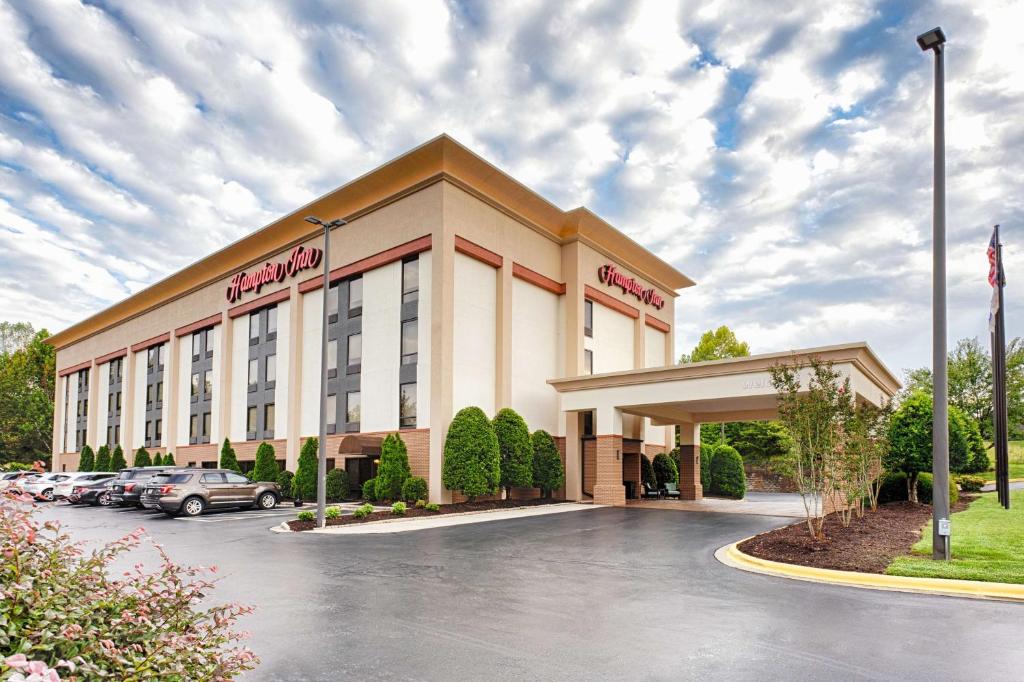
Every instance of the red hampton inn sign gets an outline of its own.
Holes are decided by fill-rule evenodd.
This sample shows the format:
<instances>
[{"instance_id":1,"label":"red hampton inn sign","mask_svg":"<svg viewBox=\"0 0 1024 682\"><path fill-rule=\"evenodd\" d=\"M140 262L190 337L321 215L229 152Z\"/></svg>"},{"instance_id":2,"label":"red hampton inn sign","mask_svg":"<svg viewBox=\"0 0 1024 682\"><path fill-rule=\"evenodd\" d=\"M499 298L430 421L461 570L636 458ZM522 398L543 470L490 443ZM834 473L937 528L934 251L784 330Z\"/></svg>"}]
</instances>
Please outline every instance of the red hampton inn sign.
<instances>
[{"instance_id":1,"label":"red hampton inn sign","mask_svg":"<svg viewBox=\"0 0 1024 682\"><path fill-rule=\"evenodd\" d=\"M281 282L287 277L293 277L303 270L316 268L320 264L322 257L322 250L314 247L308 249L298 245L291 253L286 262L272 263L268 262L260 269L252 273L240 272L233 276L226 292L227 299L230 303L234 303L246 292L259 292L262 286L274 282Z\"/></svg>"},{"instance_id":2,"label":"red hampton inn sign","mask_svg":"<svg viewBox=\"0 0 1024 682\"><path fill-rule=\"evenodd\" d=\"M660 310L664 306L665 300L652 288L645 288L635 279L627 276L616 270L615 265L607 264L598 268L598 276L600 281L608 286L618 286L625 294L631 294L643 302Z\"/></svg>"}]
</instances>

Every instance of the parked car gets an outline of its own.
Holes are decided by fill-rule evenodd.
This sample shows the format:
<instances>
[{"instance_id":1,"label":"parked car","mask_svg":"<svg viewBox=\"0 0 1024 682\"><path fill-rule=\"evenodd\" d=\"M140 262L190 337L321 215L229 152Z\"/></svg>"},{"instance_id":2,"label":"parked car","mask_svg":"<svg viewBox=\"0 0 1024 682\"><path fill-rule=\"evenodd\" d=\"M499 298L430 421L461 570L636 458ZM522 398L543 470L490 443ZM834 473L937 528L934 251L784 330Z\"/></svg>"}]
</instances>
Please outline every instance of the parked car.
<instances>
[{"instance_id":1,"label":"parked car","mask_svg":"<svg viewBox=\"0 0 1024 682\"><path fill-rule=\"evenodd\" d=\"M54 490L57 485L70 477L70 473L48 473L21 483L21 487L24 492L31 495L37 499L51 502L54 498Z\"/></svg>"},{"instance_id":2,"label":"parked car","mask_svg":"<svg viewBox=\"0 0 1024 682\"><path fill-rule=\"evenodd\" d=\"M166 471L169 467L155 466L147 467L132 467L120 470L110 489L110 499L113 506L140 506L140 496L142 488L147 481L155 475Z\"/></svg>"},{"instance_id":3,"label":"parked car","mask_svg":"<svg viewBox=\"0 0 1024 682\"><path fill-rule=\"evenodd\" d=\"M13 472L7 472L0 476L0 490L4 490L11 487L21 488L24 483L41 476L40 472L32 471L15 471Z\"/></svg>"},{"instance_id":4,"label":"parked car","mask_svg":"<svg viewBox=\"0 0 1024 682\"><path fill-rule=\"evenodd\" d=\"M84 483L74 486L71 493L67 498L70 503L75 504L88 504L92 506L109 506L111 502L110 494L113 483L116 479L113 476L99 481Z\"/></svg>"},{"instance_id":5,"label":"parked car","mask_svg":"<svg viewBox=\"0 0 1024 682\"><path fill-rule=\"evenodd\" d=\"M233 470L221 469L176 468L153 477L145 486L141 499L142 505L148 509L159 509L170 515L199 516L206 508L251 507L262 509L272 509L279 503L281 496L279 484L270 482L255 482Z\"/></svg>"},{"instance_id":6,"label":"parked car","mask_svg":"<svg viewBox=\"0 0 1024 682\"><path fill-rule=\"evenodd\" d=\"M116 474L112 472L69 472L68 477L56 485L53 492L53 498L57 500L67 498L71 493L75 486L113 478Z\"/></svg>"}]
</instances>

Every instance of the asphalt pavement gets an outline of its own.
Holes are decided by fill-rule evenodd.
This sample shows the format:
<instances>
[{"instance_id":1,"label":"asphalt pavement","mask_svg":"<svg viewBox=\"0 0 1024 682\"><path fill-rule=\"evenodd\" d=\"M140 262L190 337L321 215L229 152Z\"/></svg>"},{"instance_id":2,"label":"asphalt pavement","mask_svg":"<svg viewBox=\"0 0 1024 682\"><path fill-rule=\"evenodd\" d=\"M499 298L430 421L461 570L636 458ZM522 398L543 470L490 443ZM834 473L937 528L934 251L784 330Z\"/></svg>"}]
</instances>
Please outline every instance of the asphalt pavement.
<instances>
[{"instance_id":1,"label":"asphalt pavement","mask_svg":"<svg viewBox=\"0 0 1024 682\"><path fill-rule=\"evenodd\" d=\"M238 625L254 635L248 643L263 661L247 680L613 679L842 680L1021 679L1024 666L1024 605L834 587L746 573L718 564L712 553L721 545L794 520L778 517L612 508L385 535L312 535L271 533L269 527L294 516L294 509L217 513L185 521L146 511L56 506L44 509L45 516L59 518L75 536L87 541L111 539L142 525L177 562L218 566L220 581L210 598L215 601L242 601L258 608ZM130 559L153 560L151 550Z\"/></svg>"}]
</instances>

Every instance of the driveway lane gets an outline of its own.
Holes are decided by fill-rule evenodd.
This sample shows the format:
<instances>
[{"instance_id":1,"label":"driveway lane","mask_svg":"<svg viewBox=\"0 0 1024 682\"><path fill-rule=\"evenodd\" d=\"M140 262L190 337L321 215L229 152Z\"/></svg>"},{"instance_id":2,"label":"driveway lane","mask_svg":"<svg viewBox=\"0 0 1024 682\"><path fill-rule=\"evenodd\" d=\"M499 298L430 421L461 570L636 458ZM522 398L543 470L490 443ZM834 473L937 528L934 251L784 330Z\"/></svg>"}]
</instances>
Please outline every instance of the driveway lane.
<instances>
[{"instance_id":1,"label":"driveway lane","mask_svg":"<svg viewBox=\"0 0 1024 682\"><path fill-rule=\"evenodd\" d=\"M240 600L259 607L240 627L254 632L250 644L264 661L250 679L586 679L944 679L953 678L1018 679L1023 660L1024 610L1020 605L832 587L751 574L721 566L712 553L727 542L793 521L774 517L629 509L605 509L387 535L307 536L266 532L275 519L245 518L212 524L182 522L149 513L61 507L45 511L68 524L76 536L90 539L110 538L141 525L179 562L219 565L222 581L212 595L216 601Z\"/></svg>"}]
</instances>

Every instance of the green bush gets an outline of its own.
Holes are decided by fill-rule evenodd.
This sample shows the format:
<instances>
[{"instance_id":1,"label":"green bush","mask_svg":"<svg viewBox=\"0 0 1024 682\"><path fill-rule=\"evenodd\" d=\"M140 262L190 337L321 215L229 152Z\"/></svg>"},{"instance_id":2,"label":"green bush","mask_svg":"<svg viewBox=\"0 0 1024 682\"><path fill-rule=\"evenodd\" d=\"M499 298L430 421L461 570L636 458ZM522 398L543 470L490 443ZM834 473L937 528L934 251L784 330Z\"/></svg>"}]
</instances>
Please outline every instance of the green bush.
<instances>
[{"instance_id":1,"label":"green bush","mask_svg":"<svg viewBox=\"0 0 1024 682\"><path fill-rule=\"evenodd\" d=\"M679 478L679 473L675 463L666 453L660 453L654 457L652 464L658 488L663 489L666 483L671 483L678 484Z\"/></svg>"},{"instance_id":2,"label":"green bush","mask_svg":"<svg viewBox=\"0 0 1024 682\"><path fill-rule=\"evenodd\" d=\"M355 518L364 518L370 514L373 513L374 509L372 504L364 504L357 508L353 513Z\"/></svg>"},{"instance_id":3,"label":"green bush","mask_svg":"<svg viewBox=\"0 0 1024 682\"><path fill-rule=\"evenodd\" d=\"M565 473L560 454L553 438L547 431L537 430L530 437L533 450L533 485L541 489L542 494L546 499L551 496L552 491L562 488L565 483Z\"/></svg>"},{"instance_id":4,"label":"green bush","mask_svg":"<svg viewBox=\"0 0 1024 682\"><path fill-rule=\"evenodd\" d=\"M424 499L418 499L415 503L415 507L419 509L421 509L425 507L427 503Z\"/></svg>"},{"instance_id":5,"label":"green bush","mask_svg":"<svg viewBox=\"0 0 1024 682\"><path fill-rule=\"evenodd\" d=\"M133 465L135 467L141 467L152 466L152 461L148 452L145 447L139 447L134 456Z\"/></svg>"},{"instance_id":6,"label":"green bush","mask_svg":"<svg viewBox=\"0 0 1024 682\"><path fill-rule=\"evenodd\" d=\"M349 477L347 471L339 468L335 468L326 473L326 499L338 501L347 499L350 494L350 486Z\"/></svg>"},{"instance_id":7,"label":"green bush","mask_svg":"<svg viewBox=\"0 0 1024 682\"><path fill-rule=\"evenodd\" d=\"M112 453L109 464L109 468L104 470L113 472L117 472L128 467L125 459L123 450L120 444L117 444ZM97 469L102 471L105 469Z\"/></svg>"},{"instance_id":8,"label":"green bush","mask_svg":"<svg viewBox=\"0 0 1024 682\"><path fill-rule=\"evenodd\" d=\"M296 472L293 481L293 488L292 495L297 499L310 500L315 499L317 490L318 450L319 444L317 438L312 437L305 440L301 448Z\"/></svg>"},{"instance_id":9,"label":"green bush","mask_svg":"<svg viewBox=\"0 0 1024 682\"><path fill-rule=\"evenodd\" d=\"M305 510L298 512L297 517L299 521L315 521L315 512L308 510Z\"/></svg>"},{"instance_id":10,"label":"green bush","mask_svg":"<svg viewBox=\"0 0 1024 682\"><path fill-rule=\"evenodd\" d=\"M95 470L95 455L91 447L87 444L82 448L78 470L82 472L90 472Z\"/></svg>"},{"instance_id":11,"label":"green bush","mask_svg":"<svg viewBox=\"0 0 1024 682\"><path fill-rule=\"evenodd\" d=\"M436 512L440 511L440 505L437 503L427 503L424 507L427 511Z\"/></svg>"},{"instance_id":12,"label":"green bush","mask_svg":"<svg viewBox=\"0 0 1024 682\"><path fill-rule=\"evenodd\" d=\"M277 482L281 490L283 495L290 496L292 495L292 491L294 474L288 470L284 470L278 475Z\"/></svg>"},{"instance_id":13,"label":"green bush","mask_svg":"<svg viewBox=\"0 0 1024 682\"><path fill-rule=\"evenodd\" d=\"M467 407L460 410L453 419L446 435L443 452L442 481L448 489L462 492L471 500L478 496L496 493L500 482L500 452L497 438L491 423L479 407Z\"/></svg>"},{"instance_id":14,"label":"green bush","mask_svg":"<svg viewBox=\"0 0 1024 682\"><path fill-rule=\"evenodd\" d=\"M168 466L172 467L177 466L172 452L168 451L163 458L163 462L164 466Z\"/></svg>"},{"instance_id":15,"label":"green bush","mask_svg":"<svg viewBox=\"0 0 1024 682\"><path fill-rule=\"evenodd\" d=\"M414 502L418 500L426 500L428 496L428 486L426 480L421 477L409 477L403 484L401 498L409 502Z\"/></svg>"},{"instance_id":16,"label":"green bush","mask_svg":"<svg viewBox=\"0 0 1024 682\"><path fill-rule=\"evenodd\" d=\"M981 477L969 475L960 475L957 479L960 489L964 492L980 492L985 483L985 479Z\"/></svg>"},{"instance_id":17,"label":"green bush","mask_svg":"<svg viewBox=\"0 0 1024 682\"><path fill-rule=\"evenodd\" d=\"M735 499L742 499L745 494L745 478L742 459L738 452L730 446L722 445L717 448L714 454L710 468L711 493Z\"/></svg>"},{"instance_id":18,"label":"green bush","mask_svg":"<svg viewBox=\"0 0 1024 682\"><path fill-rule=\"evenodd\" d=\"M904 472L887 472L884 476L882 483L879 489L879 495L878 499L879 503L884 503L900 501L904 501L908 499L907 490L907 474Z\"/></svg>"},{"instance_id":19,"label":"green bush","mask_svg":"<svg viewBox=\"0 0 1024 682\"><path fill-rule=\"evenodd\" d=\"M325 519L336 519L342 517L342 512L340 508L335 506L325 508Z\"/></svg>"},{"instance_id":20,"label":"green bush","mask_svg":"<svg viewBox=\"0 0 1024 682\"><path fill-rule=\"evenodd\" d=\"M704 491L709 492L711 487L711 476L710 478L711 465L714 455L718 448L718 444L711 444L707 445L702 445L700 451L700 474L701 484Z\"/></svg>"},{"instance_id":21,"label":"green bush","mask_svg":"<svg viewBox=\"0 0 1024 682\"><path fill-rule=\"evenodd\" d=\"M517 487L533 487L533 447L526 421L512 408L502 408L497 414L492 422L500 453L500 485L507 490Z\"/></svg>"},{"instance_id":22,"label":"green bush","mask_svg":"<svg viewBox=\"0 0 1024 682\"><path fill-rule=\"evenodd\" d=\"M371 478L364 482L362 489L362 498L370 502L373 502L377 500L376 495L376 478Z\"/></svg>"},{"instance_id":23,"label":"green bush","mask_svg":"<svg viewBox=\"0 0 1024 682\"><path fill-rule=\"evenodd\" d=\"M223 469L229 469L241 473L241 469L237 460L236 454L231 444L229 439L225 436L220 453L219 466Z\"/></svg>"},{"instance_id":24,"label":"green bush","mask_svg":"<svg viewBox=\"0 0 1024 682\"><path fill-rule=\"evenodd\" d=\"M270 443L262 442L258 447L255 456L255 464L251 476L254 481L261 482L268 482L277 481L280 471L275 456L275 449Z\"/></svg>"},{"instance_id":25,"label":"green bush","mask_svg":"<svg viewBox=\"0 0 1024 682\"><path fill-rule=\"evenodd\" d=\"M655 471L649 458L645 455L641 453L641 484L648 484L654 488L658 488Z\"/></svg>"},{"instance_id":26,"label":"green bush","mask_svg":"<svg viewBox=\"0 0 1024 682\"><path fill-rule=\"evenodd\" d=\"M162 454L158 452L153 455L152 462L152 466L163 466L163 459Z\"/></svg>"},{"instance_id":27,"label":"green bush","mask_svg":"<svg viewBox=\"0 0 1024 682\"><path fill-rule=\"evenodd\" d=\"M927 472L921 472L918 477L917 486L918 501L923 504L931 504L933 497L933 477L931 473ZM949 482L949 502L950 506L954 505L959 499L959 492L955 482L951 476Z\"/></svg>"},{"instance_id":28,"label":"green bush","mask_svg":"<svg viewBox=\"0 0 1024 682\"><path fill-rule=\"evenodd\" d=\"M968 464L964 470L965 473L981 473L987 471L990 465L989 457L978 424L975 420L970 419L968 423L967 438L968 442L969 458Z\"/></svg>"},{"instance_id":29,"label":"green bush","mask_svg":"<svg viewBox=\"0 0 1024 682\"><path fill-rule=\"evenodd\" d=\"M379 500L397 500L401 498L403 484L411 475L406 444L398 433L387 435L383 440L380 459L377 472L375 498Z\"/></svg>"},{"instance_id":30,"label":"green bush","mask_svg":"<svg viewBox=\"0 0 1024 682\"><path fill-rule=\"evenodd\" d=\"M97 452L94 466L92 470L100 472L109 471L116 472L120 469L113 469L112 465L110 449L106 444L99 447Z\"/></svg>"},{"instance_id":31,"label":"green bush","mask_svg":"<svg viewBox=\"0 0 1024 682\"><path fill-rule=\"evenodd\" d=\"M391 508L392 514L397 515L404 515L407 510L407 504L401 501L398 501L393 504Z\"/></svg>"},{"instance_id":32,"label":"green bush","mask_svg":"<svg viewBox=\"0 0 1024 682\"><path fill-rule=\"evenodd\" d=\"M905 399L891 418L889 433L889 451L885 458L884 467L890 471L904 471L913 482L917 480L918 473L932 470L932 429L933 407L931 394L918 390ZM961 471L968 466L968 432L970 420L952 404L949 410L949 450L951 471Z\"/></svg>"}]
</instances>

